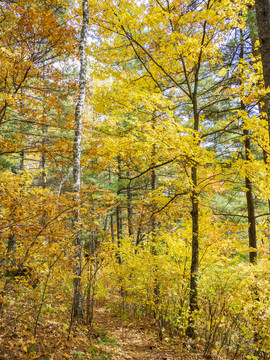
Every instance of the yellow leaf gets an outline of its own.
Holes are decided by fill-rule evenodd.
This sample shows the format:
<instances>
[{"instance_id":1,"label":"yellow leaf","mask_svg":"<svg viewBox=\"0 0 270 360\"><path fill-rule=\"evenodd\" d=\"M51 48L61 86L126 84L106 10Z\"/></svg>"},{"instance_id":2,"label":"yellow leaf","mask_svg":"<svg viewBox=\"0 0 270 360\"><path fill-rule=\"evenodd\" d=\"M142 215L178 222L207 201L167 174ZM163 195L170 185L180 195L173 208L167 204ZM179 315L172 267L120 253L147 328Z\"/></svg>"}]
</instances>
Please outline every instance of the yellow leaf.
<instances>
[{"instance_id":1,"label":"yellow leaf","mask_svg":"<svg viewBox=\"0 0 270 360\"><path fill-rule=\"evenodd\" d=\"M221 77L227 74L228 70L228 69L223 68L218 72L217 76L220 76Z\"/></svg>"}]
</instances>

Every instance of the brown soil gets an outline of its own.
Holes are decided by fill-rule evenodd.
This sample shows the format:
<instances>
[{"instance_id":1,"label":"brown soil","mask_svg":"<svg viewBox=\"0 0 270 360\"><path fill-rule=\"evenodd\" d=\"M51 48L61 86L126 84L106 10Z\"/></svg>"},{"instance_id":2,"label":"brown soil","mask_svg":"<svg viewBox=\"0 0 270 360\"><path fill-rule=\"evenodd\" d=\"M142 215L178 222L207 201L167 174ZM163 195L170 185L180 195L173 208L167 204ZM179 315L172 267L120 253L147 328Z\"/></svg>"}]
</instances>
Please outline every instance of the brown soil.
<instances>
[{"instance_id":1,"label":"brown soil","mask_svg":"<svg viewBox=\"0 0 270 360\"><path fill-rule=\"evenodd\" d=\"M35 317L28 313L18 322L13 314L18 314L18 309L9 306L0 319L0 360L149 360L202 360L202 350L198 344L194 352L191 343L184 338L173 338L164 333L164 337L162 342L158 340L158 330L154 320L130 316L123 319L104 304L99 304L94 311L93 326L89 327L84 324L74 324L68 338L68 329L62 326L69 323L69 315L67 311L62 312L66 317L63 323L57 314L49 314L45 321L39 323L36 339L33 335L33 327L29 326L34 323Z\"/></svg>"},{"instance_id":2,"label":"brown soil","mask_svg":"<svg viewBox=\"0 0 270 360\"><path fill-rule=\"evenodd\" d=\"M122 320L114 314L111 310L104 307L100 307L95 310L94 324L96 328L104 329L109 337L110 335L117 342L118 346L116 349L115 354L111 356L111 360L122 360L126 359L133 360L145 360L149 359L156 360L175 360L202 359L194 352L190 352L190 346L185 344L178 338L173 339L165 336L163 341L161 343L157 338L158 332L154 323L146 320L134 320L130 319Z\"/></svg>"}]
</instances>

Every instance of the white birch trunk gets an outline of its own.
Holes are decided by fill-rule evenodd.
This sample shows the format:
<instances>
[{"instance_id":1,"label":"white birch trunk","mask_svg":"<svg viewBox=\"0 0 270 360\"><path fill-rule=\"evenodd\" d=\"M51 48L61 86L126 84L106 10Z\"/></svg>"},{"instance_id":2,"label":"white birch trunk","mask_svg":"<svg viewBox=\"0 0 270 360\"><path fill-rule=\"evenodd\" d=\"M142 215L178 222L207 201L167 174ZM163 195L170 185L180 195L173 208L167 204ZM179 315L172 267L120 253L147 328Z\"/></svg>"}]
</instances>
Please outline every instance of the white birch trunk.
<instances>
[{"instance_id":1,"label":"white birch trunk","mask_svg":"<svg viewBox=\"0 0 270 360\"><path fill-rule=\"evenodd\" d=\"M86 72L87 68L86 53L87 32L89 20L89 15L88 0L82 0L83 13L82 26L80 36L80 42L79 46L80 60L79 89L79 97L76 105L75 116L75 129L73 153L73 177L74 183L73 190L75 194L77 205L79 205L81 184L81 159L82 137L82 116L84 108L86 88ZM73 225L75 233L74 243L75 251L74 288L73 311L74 318L84 317L84 313L82 289L81 277L82 263L83 243L80 228L80 211L79 206L77 206L74 215L74 221Z\"/></svg>"}]
</instances>

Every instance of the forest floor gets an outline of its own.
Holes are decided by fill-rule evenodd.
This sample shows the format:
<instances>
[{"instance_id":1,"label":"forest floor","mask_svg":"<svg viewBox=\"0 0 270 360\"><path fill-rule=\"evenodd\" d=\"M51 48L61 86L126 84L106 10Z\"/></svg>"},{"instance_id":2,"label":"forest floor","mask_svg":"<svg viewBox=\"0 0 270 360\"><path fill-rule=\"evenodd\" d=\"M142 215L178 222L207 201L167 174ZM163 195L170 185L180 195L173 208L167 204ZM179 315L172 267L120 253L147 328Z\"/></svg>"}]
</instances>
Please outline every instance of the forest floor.
<instances>
[{"instance_id":1,"label":"forest floor","mask_svg":"<svg viewBox=\"0 0 270 360\"><path fill-rule=\"evenodd\" d=\"M21 322L14 321L14 316L12 316L9 307L0 321L0 360L113 360L202 360L202 348L198 343L195 350L186 338L171 337L165 331L162 342L158 340L158 330L154 321L146 318L140 318L129 315L121 316L104 303L97 306L94 311L93 325L89 327L83 325L73 326L69 339L67 339L68 327L62 323L68 323L68 315L65 321L52 313L38 327L38 336L34 339L29 324L34 322L34 318Z\"/></svg>"},{"instance_id":2,"label":"forest floor","mask_svg":"<svg viewBox=\"0 0 270 360\"><path fill-rule=\"evenodd\" d=\"M195 351L191 351L191 346L184 341L178 338L174 338L164 335L164 338L162 342L158 340L158 330L153 322L144 318L140 319L134 319L128 317L123 320L109 309L104 307L100 307L96 309L94 322L97 327L103 331L116 342L115 352L110 358L110 360L145 360L149 359L158 360L177 360L202 359L201 355Z\"/></svg>"}]
</instances>

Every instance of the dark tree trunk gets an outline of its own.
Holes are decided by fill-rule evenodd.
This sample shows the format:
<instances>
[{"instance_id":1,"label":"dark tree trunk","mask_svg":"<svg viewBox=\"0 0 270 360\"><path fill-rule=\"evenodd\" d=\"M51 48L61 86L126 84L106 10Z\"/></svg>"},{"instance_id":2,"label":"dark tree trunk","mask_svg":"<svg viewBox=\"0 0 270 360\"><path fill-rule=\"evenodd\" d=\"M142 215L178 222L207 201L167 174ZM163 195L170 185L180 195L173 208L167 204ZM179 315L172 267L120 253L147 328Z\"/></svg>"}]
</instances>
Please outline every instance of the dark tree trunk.
<instances>
[{"instance_id":1,"label":"dark tree trunk","mask_svg":"<svg viewBox=\"0 0 270 360\"><path fill-rule=\"evenodd\" d=\"M114 243L114 217L113 212L110 216L110 221L111 237L112 243ZM111 168L109 165L109 185L111 185Z\"/></svg>"},{"instance_id":2,"label":"dark tree trunk","mask_svg":"<svg viewBox=\"0 0 270 360\"><path fill-rule=\"evenodd\" d=\"M257 248L256 231L256 227L254 203L252 188L252 183L249 178L248 176L245 177L246 195L248 215L248 219L249 227L248 231L249 235L249 259L251 263L255 263L256 262L257 254ZM247 130L243 130L243 133L245 137L245 149L246 161L250 162L250 142L249 131Z\"/></svg>"},{"instance_id":3,"label":"dark tree trunk","mask_svg":"<svg viewBox=\"0 0 270 360\"><path fill-rule=\"evenodd\" d=\"M23 171L24 169L24 163L25 153L23 148L21 151L20 158L21 156L20 161L20 170Z\"/></svg>"},{"instance_id":4,"label":"dark tree trunk","mask_svg":"<svg viewBox=\"0 0 270 360\"><path fill-rule=\"evenodd\" d=\"M255 0L256 14L258 32L260 43L260 52L262 60L263 69L263 73L265 88L270 88L270 0ZM270 95L269 92L266 98L264 106L267 114L268 120L268 124L269 144L270 146Z\"/></svg>"},{"instance_id":5,"label":"dark tree trunk","mask_svg":"<svg viewBox=\"0 0 270 360\"><path fill-rule=\"evenodd\" d=\"M44 123L42 126L42 150L40 162L41 176L41 186L44 190L46 187L46 151L45 149L46 143L47 127Z\"/></svg>"},{"instance_id":6,"label":"dark tree trunk","mask_svg":"<svg viewBox=\"0 0 270 360\"><path fill-rule=\"evenodd\" d=\"M252 185L250 178L246 174L245 178L246 194L247 205L248 217L248 221L249 229L248 227L249 243L249 259L251 263L255 263L257 256L257 250L256 227L256 223L254 203ZM250 135L250 131L244 128L243 130L245 149L245 159L247 163L251 162L251 144ZM241 43L240 52L240 60L244 58L244 48L243 33L240 29L240 39ZM241 110L245 111L245 105L241 99Z\"/></svg>"},{"instance_id":7,"label":"dark tree trunk","mask_svg":"<svg viewBox=\"0 0 270 360\"><path fill-rule=\"evenodd\" d=\"M155 216L156 208L156 203L154 199L152 199L152 203L151 206L152 213L150 221L150 225L152 236L152 241L154 241L156 233L156 214ZM156 181L157 179L155 170L152 170L151 175L151 188L152 194L156 189ZM152 162L152 166L155 166L154 162L153 164ZM153 151L154 153L155 151L155 146Z\"/></svg>"},{"instance_id":8,"label":"dark tree trunk","mask_svg":"<svg viewBox=\"0 0 270 360\"><path fill-rule=\"evenodd\" d=\"M199 256L199 208L197 186L197 163L191 167L192 192L191 197L192 209L191 213L192 221L192 251L191 264L190 273L191 271L190 280L189 309L190 313L189 324L185 334L191 338L195 338L195 332L193 316L192 315L197 308L198 310L198 278ZM199 130L199 117L198 112L197 95L198 75L199 67L195 75L195 80L194 91L192 95L193 110L194 118L194 130L197 131Z\"/></svg>"},{"instance_id":9,"label":"dark tree trunk","mask_svg":"<svg viewBox=\"0 0 270 360\"><path fill-rule=\"evenodd\" d=\"M193 189L191 197L192 207L191 215L192 217L192 250L190 283L189 306L190 316L189 321L189 325L185 334L191 338L195 338L194 321L192 315L195 310L198 309L198 275L199 253L199 211L198 196L196 188L197 186L197 167L193 166L191 170L191 174L193 185Z\"/></svg>"},{"instance_id":10,"label":"dark tree trunk","mask_svg":"<svg viewBox=\"0 0 270 360\"><path fill-rule=\"evenodd\" d=\"M15 258L14 256L16 252L17 248L17 243L16 234L12 231L8 238L7 250L8 256L12 258L12 262L15 262ZM22 171L24 170L24 148L21 152L20 157L20 165L19 170ZM11 220L12 221L14 221L14 216L15 206L12 206L11 211L11 216L10 214Z\"/></svg>"},{"instance_id":11,"label":"dark tree trunk","mask_svg":"<svg viewBox=\"0 0 270 360\"><path fill-rule=\"evenodd\" d=\"M127 213L128 227L128 231L129 237L132 237L133 235L133 227L132 218L133 214L132 203L132 197L131 186L130 182L128 182L127 189ZM127 174L127 177L129 177L129 171Z\"/></svg>"},{"instance_id":12,"label":"dark tree trunk","mask_svg":"<svg viewBox=\"0 0 270 360\"><path fill-rule=\"evenodd\" d=\"M270 0L255 0L256 12L256 16L258 29L258 33L260 42L260 51L262 59L263 69L263 73L265 84L265 88L270 87Z\"/></svg>"},{"instance_id":13,"label":"dark tree trunk","mask_svg":"<svg viewBox=\"0 0 270 360\"><path fill-rule=\"evenodd\" d=\"M112 242L113 244L115 240L114 239L114 223L113 214L111 214L110 217L110 224L111 236Z\"/></svg>"},{"instance_id":14,"label":"dark tree trunk","mask_svg":"<svg viewBox=\"0 0 270 360\"><path fill-rule=\"evenodd\" d=\"M116 209L116 216L117 236L117 244L118 248L117 257L118 263L120 264L122 263L122 259L120 251L121 247L121 240L123 237L122 217L122 215L121 204L119 200ZM119 196L121 192L121 181L122 177L121 172L121 161L120 156L117 157L118 167L118 188L117 195Z\"/></svg>"},{"instance_id":15,"label":"dark tree trunk","mask_svg":"<svg viewBox=\"0 0 270 360\"><path fill-rule=\"evenodd\" d=\"M9 255L11 254L15 254L17 247L16 235L13 232L8 238L8 242L7 251Z\"/></svg>"},{"instance_id":16,"label":"dark tree trunk","mask_svg":"<svg viewBox=\"0 0 270 360\"><path fill-rule=\"evenodd\" d=\"M151 172L151 191L152 195L151 206L151 210L152 212L150 220L150 230L152 234L152 241L154 242L156 234L156 225L157 227L156 221L156 217L155 213L156 213L157 206L156 202L154 198L154 193L157 187L157 178L156 171L154 168L156 164L155 157L156 159L156 144L154 143L152 147L152 149L151 156L152 160L151 167L152 165L153 169ZM152 127L153 131L155 129L156 121L156 111L153 112L152 121ZM155 252L155 245L153 249L153 255Z\"/></svg>"}]
</instances>

